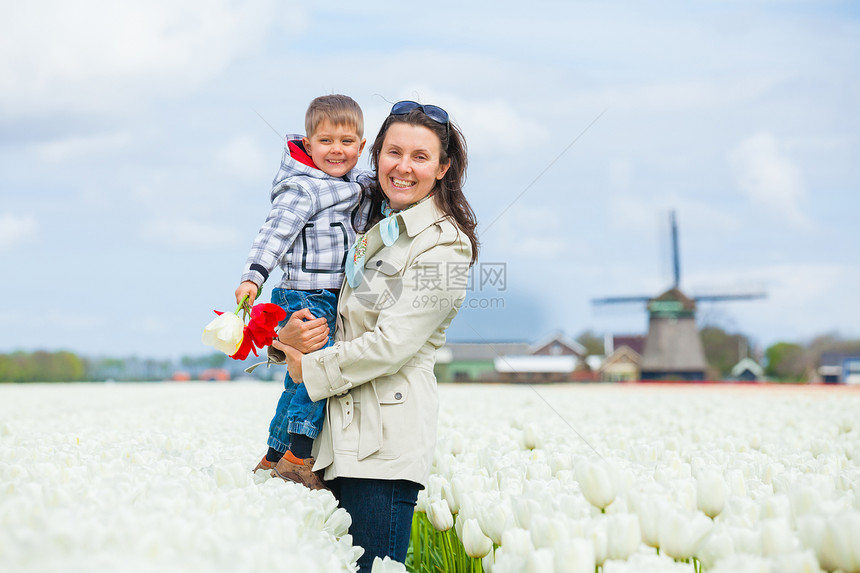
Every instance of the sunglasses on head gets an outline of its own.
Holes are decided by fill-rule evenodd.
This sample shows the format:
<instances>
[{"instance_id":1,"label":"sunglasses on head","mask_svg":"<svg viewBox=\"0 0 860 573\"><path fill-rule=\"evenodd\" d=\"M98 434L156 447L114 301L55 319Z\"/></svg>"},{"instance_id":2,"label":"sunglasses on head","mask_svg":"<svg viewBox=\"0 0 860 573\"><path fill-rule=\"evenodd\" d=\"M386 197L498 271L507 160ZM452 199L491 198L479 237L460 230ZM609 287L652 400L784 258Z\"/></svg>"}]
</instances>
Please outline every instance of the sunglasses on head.
<instances>
[{"instance_id":1,"label":"sunglasses on head","mask_svg":"<svg viewBox=\"0 0 860 573\"><path fill-rule=\"evenodd\" d=\"M390 114L393 115L405 115L415 109L419 109L426 115L435 122L446 126L446 132L449 125L449 117L447 112L443 109L437 106L431 105L423 105L413 101L406 100L395 103L392 108Z\"/></svg>"}]
</instances>

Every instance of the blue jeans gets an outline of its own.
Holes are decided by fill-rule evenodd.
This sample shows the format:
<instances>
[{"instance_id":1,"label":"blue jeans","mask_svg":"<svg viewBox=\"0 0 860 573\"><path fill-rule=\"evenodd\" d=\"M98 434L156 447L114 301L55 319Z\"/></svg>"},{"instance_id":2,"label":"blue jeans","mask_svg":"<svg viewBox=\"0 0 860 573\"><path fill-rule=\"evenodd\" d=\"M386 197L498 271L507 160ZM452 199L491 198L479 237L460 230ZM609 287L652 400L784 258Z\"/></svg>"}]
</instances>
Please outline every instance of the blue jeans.
<instances>
[{"instance_id":1,"label":"blue jeans","mask_svg":"<svg viewBox=\"0 0 860 573\"><path fill-rule=\"evenodd\" d=\"M270 424L268 446L284 453L289 447L290 440L289 433L300 434L315 439L322 428L325 410L325 400L315 401L310 399L304 384L295 384L287 371L284 382L284 390L277 405L275 414ZM326 347L333 344L335 328L337 303L337 295L327 290L319 290L303 291L275 288L271 297L272 303L279 305L287 312L287 316L279 325L283 326L294 312L306 307L317 318L326 318L330 331Z\"/></svg>"},{"instance_id":2,"label":"blue jeans","mask_svg":"<svg viewBox=\"0 0 860 573\"><path fill-rule=\"evenodd\" d=\"M359 571L369 573L375 556L382 558L386 556L402 563L406 559L410 538L412 520L420 485L411 481L353 478L341 477L327 483L331 488L341 507L348 512L352 520L349 532L352 536L354 545L360 546L366 551L358 560Z\"/></svg>"}]
</instances>

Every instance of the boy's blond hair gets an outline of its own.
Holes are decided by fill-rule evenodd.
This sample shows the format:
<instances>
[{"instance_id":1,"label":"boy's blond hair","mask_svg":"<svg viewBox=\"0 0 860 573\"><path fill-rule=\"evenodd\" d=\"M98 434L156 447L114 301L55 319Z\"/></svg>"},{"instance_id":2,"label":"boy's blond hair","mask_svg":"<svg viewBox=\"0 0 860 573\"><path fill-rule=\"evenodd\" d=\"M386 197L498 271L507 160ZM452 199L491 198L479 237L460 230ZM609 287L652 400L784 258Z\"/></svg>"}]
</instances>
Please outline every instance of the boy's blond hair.
<instances>
[{"instance_id":1,"label":"boy's blond hair","mask_svg":"<svg viewBox=\"0 0 860 573\"><path fill-rule=\"evenodd\" d=\"M322 121L327 120L335 126L345 126L354 127L359 138L363 138L363 114L361 108L353 99L348 96L337 94L316 97L311 101L306 112L305 125L307 137L313 135Z\"/></svg>"}]
</instances>

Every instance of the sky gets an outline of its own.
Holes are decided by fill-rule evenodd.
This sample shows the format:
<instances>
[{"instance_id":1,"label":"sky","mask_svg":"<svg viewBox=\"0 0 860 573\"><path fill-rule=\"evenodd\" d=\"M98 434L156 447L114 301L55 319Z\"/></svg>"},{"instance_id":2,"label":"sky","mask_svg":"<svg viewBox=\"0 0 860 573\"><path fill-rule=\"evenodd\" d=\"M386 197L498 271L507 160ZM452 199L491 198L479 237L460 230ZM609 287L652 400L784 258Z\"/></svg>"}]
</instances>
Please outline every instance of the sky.
<instances>
[{"instance_id":1,"label":"sky","mask_svg":"<svg viewBox=\"0 0 860 573\"><path fill-rule=\"evenodd\" d=\"M803 342L826 332L860 338L860 169L860 10L854 2L821 0L437 2L422 7L374 0L346 5L268 0L65 1L8 2L0 26L0 264L0 352L63 349L89 356L175 357L210 353L199 338L214 309L231 310L243 263L269 208L269 194L287 133L300 133L307 103L320 94L345 93L364 109L369 144L394 101L411 99L444 107L464 132L470 152L466 193L478 217L481 250L467 301L448 333L450 341L537 341L555 333L644 334L648 326L644 304L596 307L593 298L629 295L656 296L672 285L668 213L678 216L682 290L689 295L767 292L765 300L700 304L698 321L748 335L761 350L778 341Z\"/></svg>"}]
</instances>

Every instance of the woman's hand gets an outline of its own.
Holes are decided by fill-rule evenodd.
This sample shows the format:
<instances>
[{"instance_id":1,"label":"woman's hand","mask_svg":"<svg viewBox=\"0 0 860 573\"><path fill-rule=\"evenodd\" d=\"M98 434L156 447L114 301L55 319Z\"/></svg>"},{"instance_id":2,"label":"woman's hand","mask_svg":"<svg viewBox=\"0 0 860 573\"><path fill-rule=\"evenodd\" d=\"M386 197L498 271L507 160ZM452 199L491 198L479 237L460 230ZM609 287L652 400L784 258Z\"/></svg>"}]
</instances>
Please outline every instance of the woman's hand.
<instances>
[{"instance_id":1,"label":"woman's hand","mask_svg":"<svg viewBox=\"0 0 860 573\"><path fill-rule=\"evenodd\" d=\"M300 309L292 314L289 320L279 332L278 339L281 343L292 347L303 353L308 353L322 348L328 340L329 334L329 328L325 318L315 318L308 309Z\"/></svg>"},{"instance_id":2,"label":"woman's hand","mask_svg":"<svg viewBox=\"0 0 860 573\"><path fill-rule=\"evenodd\" d=\"M284 344L276 338L272 342L272 346L284 352L286 356L287 364L290 377L294 383L298 384L303 381L302 372L302 361L303 353L291 346Z\"/></svg>"}]
</instances>

